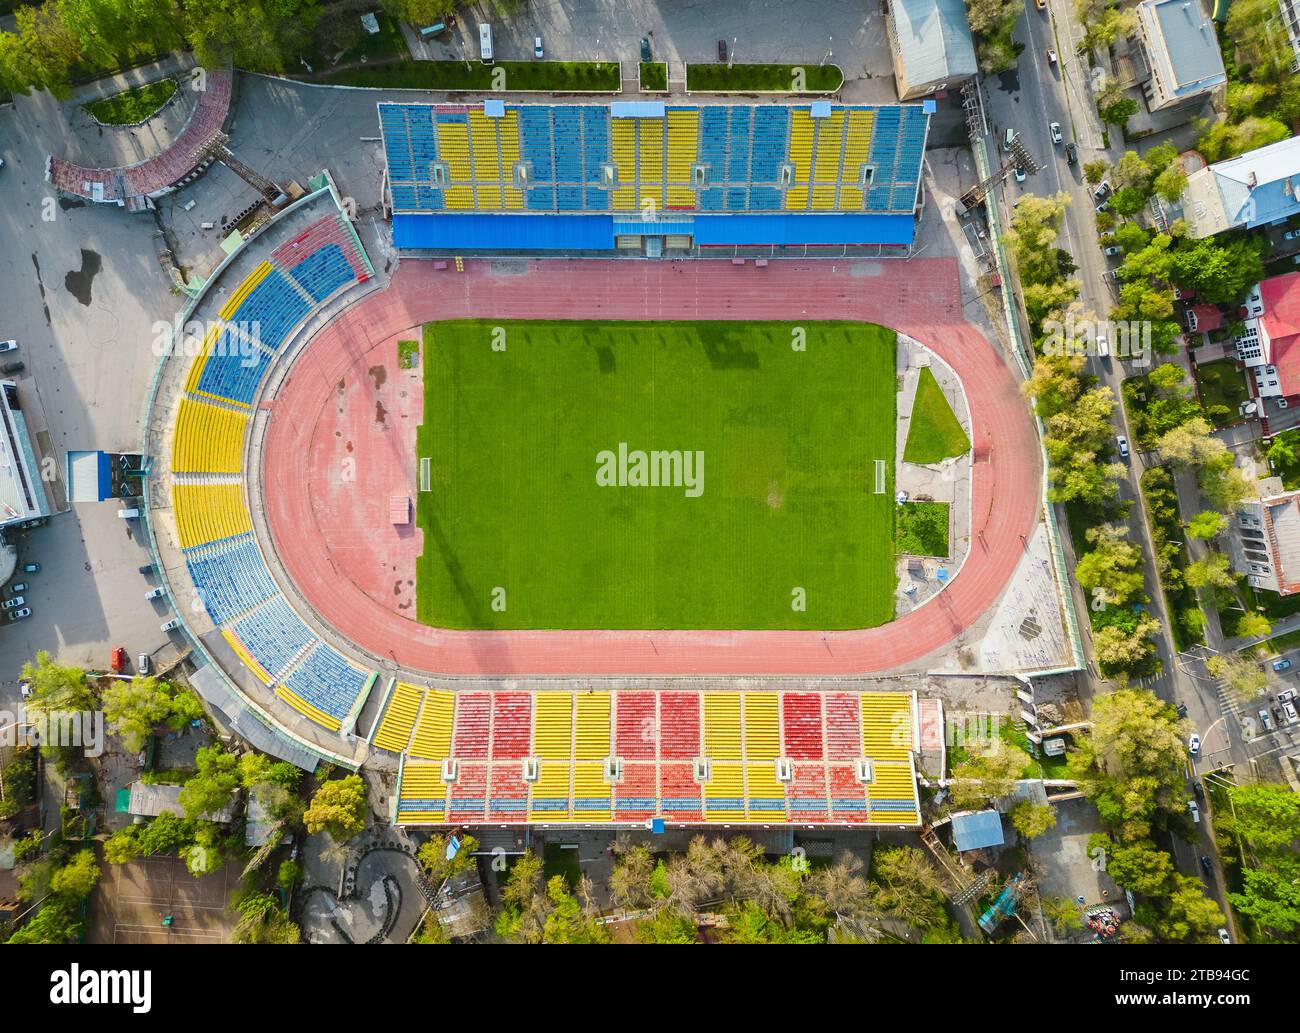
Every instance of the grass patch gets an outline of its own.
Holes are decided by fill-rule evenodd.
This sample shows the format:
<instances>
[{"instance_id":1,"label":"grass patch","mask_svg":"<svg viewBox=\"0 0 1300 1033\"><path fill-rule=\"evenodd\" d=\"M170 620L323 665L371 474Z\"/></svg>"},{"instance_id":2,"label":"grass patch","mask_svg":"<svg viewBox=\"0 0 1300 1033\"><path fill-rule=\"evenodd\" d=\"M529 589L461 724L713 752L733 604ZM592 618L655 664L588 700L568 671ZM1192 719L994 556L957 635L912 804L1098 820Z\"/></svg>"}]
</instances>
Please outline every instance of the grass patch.
<instances>
[{"instance_id":1,"label":"grass patch","mask_svg":"<svg viewBox=\"0 0 1300 1033\"><path fill-rule=\"evenodd\" d=\"M922 502L910 501L898 506L897 523L898 527L897 548L900 553L934 557L947 557L949 553L949 504L945 502Z\"/></svg>"},{"instance_id":2,"label":"grass patch","mask_svg":"<svg viewBox=\"0 0 1300 1033\"><path fill-rule=\"evenodd\" d=\"M417 455L431 458L432 491L417 496L425 549L417 564L417 617L426 624L454 628L861 628L893 619L895 508L893 497L895 333L880 326L847 322L801 324L818 346L799 353L789 349L791 323L464 320L425 324L423 350L426 422L417 431ZM630 462L622 486L598 483L602 452L618 453L622 443L628 451L680 451L677 487L639 486ZM703 456L699 494L690 496L685 454ZM890 472L882 495L867 482L879 458ZM792 607L796 588L806 594L805 608Z\"/></svg>"},{"instance_id":3,"label":"grass patch","mask_svg":"<svg viewBox=\"0 0 1300 1033\"><path fill-rule=\"evenodd\" d=\"M919 464L932 464L965 454L970 448L969 439L929 367L923 367L920 372L904 453L904 461Z\"/></svg>"},{"instance_id":4,"label":"grass patch","mask_svg":"<svg viewBox=\"0 0 1300 1033\"><path fill-rule=\"evenodd\" d=\"M1296 630L1267 639L1254 648L1254 653L1259 658L1263 658L1281 653L1300 645L1300 630Z\"/></svg>"},{"instance_id":5,"label":"grass patch","mask_svg":"<svg viewBox=\"0 0 1300 1033\"><path fill-rule=\"evenodd\" d=\"M316 26L309 48L300 55L300 59L310 65L314 74L322 75L332 68L358 63L381 62L408 58L409 54L404 38L396 21L384 12L375 13L380 32L373 34L366 33L360 22L360 13L355 10L345 12L325 13Z\"/></svg>"},{"instance_id":6,"label":"grass patch","mask_svg":"<svg viewBox=\"0 0 1300 1033\"><path fill-rule=\"evenodd\" d=\"M620 87L620 71L618 62L499 61L490 66L474 61L404 61L351 68L317 77L317 81L335 85L447 91L503 92L518 91L617 93Z\"/></svg>"},{"instance_id":7,"label":"grass patch","mask_svg":"<svg viewBox=\"0 0 1300 1033\"><path fill-rule=\"evenodd\" d=\"M639 68L639 79L640 89L644 92L667 92L668 69L666 62L641 62Z\"/></svg>"},{"instance_id":8,"label":"grass patch","mask_svg":"<svg viewBox=\"0 0 1300 1033\"><path fill-rule=\"evenodd\" d=\"M1243 375L1232 360L1214 360L1196 368L1195 377L1198 391L1207 414L1217 428L1240 421L1239 406L1250 397Z\"/></svg>"},{"instance_id":9,"label":"grass patch","mask_svg":"<svg viewBox=\"0 0 1300 1033\"><path fill-rule=\"evenodd\" d=\"M557 875L563 876L570 889L576 889L581 879L581 872L577 849L564 847L558 844L545 843L543 853L544 877L547 881Z\"/></svg>"},{"instance_id":10,"label":"grass patch","mask_svg":"<svg viewBox=\"0 0 1300 1033\"><path fill-rule=\"evenodd\" d=\"M178 85L174 79L164 79L86 104L85 109L101 123L108 125L132 125L144 121L153 115L175 94Z\"/></svg>"},{"instance_id":11,"label":"grass patch","mask_svg":"<svg viewBox=\"0 0 1300 1033\"><path fill-rule=\"evenodd\" d=\"M838 89L843 83L843 71L836 65L746 64L701 63L687 65L687 92L739 92L829 93Z\"/></svg>"},{"instance_id":12,"label":"grass patch","mask_svg":"<svg viewBox=\"0 0 1300 1033\"><path fill-rule=\"evenodd\" d=\"M410 340L403 340L398 342L398 358L399 368L406 369L417 368L419 360L420 345L418 341Z\"/></svg>"}]
</instances>

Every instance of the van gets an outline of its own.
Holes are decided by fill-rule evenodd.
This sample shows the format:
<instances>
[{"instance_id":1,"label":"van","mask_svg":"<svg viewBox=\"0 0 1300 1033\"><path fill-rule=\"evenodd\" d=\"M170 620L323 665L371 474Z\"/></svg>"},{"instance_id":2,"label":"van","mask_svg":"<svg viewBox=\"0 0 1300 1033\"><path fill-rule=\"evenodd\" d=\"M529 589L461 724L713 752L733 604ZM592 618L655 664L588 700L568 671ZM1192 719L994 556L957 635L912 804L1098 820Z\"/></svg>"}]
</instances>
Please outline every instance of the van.
<instances>
[{"instance_id":1,"label":"van","mask_svg":"<svg viewBox=\"0 0 1300 1033\"><path fill-rule=\"evenodd\" d=\"M1010 152L1015 138L1015 131L1011 128L1007 128L1005 131L1003 141L1003 150L1006 152Z\"/></svg>"},{"instance_id":2,"label":"van","mask_svg":"<svg viewBox=\"0 0 1300 1033\"><path fill-rule=\"evenodd\" d=\"M1299 718L1294 702L1287 702L1282 705L1282 712L1288 723L1296 723Z\"/></svg>"},{"instance_id":3,"label":"van","mask_svg":"<svg viewBox=\"0 0 1300 1033\"><path fill-rule=\"evenodd\" d=\"M1199 808L1194 800L1189 800L1187 803L1187 810L1194 824L1199 824L1200 820Z\"/></svg>"},{"instance_id":4,"label":"van","mask_svg":"<svg viewBox=\"0 0 1300 1033\"><path fill-rule=\"evenodd\" d=\"M490 24L479 24L479 36L481 56L481 62L485 64L492 64L494 60L491 28Z\"/></svg>"},{"instance_id":5,"label":"van","mask_svg":"<svg viewBox=\"0 0 1300 1033\"><path fill-rule=\"evenodd\" d=\"M136 519L140 517L141 513L140 509L136 508L130 508L128 509L122 509L118 510L118 515L120 519L127 520Z\"/></svg>"},{"instance_id":6,"label":"van","mask_svg":"<svg viewBox=\"0 0 1300 1033\"><path fill-rule=\"evenodd\" d=\"M180 618L175 617L161 624L160 630L164 632L169 632L178 629L181 624Z\"/></svg>"}]
</instances>

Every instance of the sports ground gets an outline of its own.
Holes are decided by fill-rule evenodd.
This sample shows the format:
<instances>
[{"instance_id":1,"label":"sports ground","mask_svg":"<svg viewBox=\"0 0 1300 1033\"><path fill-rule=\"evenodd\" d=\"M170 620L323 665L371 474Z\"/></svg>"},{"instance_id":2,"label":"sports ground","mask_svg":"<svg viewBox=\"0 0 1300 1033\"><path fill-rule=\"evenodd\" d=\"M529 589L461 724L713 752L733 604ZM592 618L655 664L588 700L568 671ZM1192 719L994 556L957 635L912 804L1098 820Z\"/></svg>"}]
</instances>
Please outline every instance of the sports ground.
<instances>
[{"instance_id":1,"label":"sports ground","mask_svg":"<svg viewBox=\"0 0 1300 1033\"><path fill-rule=\"evenodd\" d=\"M893 618L894 570L895 333L875 324L841 322L451 320L423 326L424 416L415 445L422 472L416 512L424 540L416 575L417 614L421 623L453 629L847 629L877 626Z\"/></svg>"}]
</instances>

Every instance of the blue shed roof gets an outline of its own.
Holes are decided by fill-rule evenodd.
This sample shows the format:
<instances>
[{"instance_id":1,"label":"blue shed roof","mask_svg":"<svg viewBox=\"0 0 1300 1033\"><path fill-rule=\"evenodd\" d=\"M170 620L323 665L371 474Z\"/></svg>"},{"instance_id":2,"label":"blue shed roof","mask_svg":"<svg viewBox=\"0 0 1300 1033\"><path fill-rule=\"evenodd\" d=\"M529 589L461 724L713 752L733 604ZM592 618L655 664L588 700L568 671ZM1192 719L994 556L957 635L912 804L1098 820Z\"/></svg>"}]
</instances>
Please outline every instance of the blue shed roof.
<instances>
[{"instance_id":1,"label":"blue shed roof","mask_svg":"<svg viewBox=\"0 0 1300 1033\"><path fill-rule=\"evenodd\" d=\"M413 249L585 250L611 250L614 244L613 217L606 215L531 215L485 214L448 215L444 214L393 214L393 238L395 247Z\"/></svg>"},{"instance_id":2,"label":"blue shed roof","mask_svg":"<svg viewBox=\"0 0 1300 1033\"><path fill-rule=\"evenodd\" d=\"M952 821L954 844L959 852L1001 845L1005 843L1000 814L995 810L985 811L954 815Z\"/></svg>"},{"instance_id":3,"label":"blue shed roof","mask_svg":"<svg viewBox=\"0 0 1300 1033\"><path fill-rule=\"evenodd\" d=\"M819 245L864 244L905 245L913 242L914 222L912 215L866 214L847 213L843 214L789 214L779 215L757 214L695 215L695 242L701 245Z\"/></svg>"}]
</instances>

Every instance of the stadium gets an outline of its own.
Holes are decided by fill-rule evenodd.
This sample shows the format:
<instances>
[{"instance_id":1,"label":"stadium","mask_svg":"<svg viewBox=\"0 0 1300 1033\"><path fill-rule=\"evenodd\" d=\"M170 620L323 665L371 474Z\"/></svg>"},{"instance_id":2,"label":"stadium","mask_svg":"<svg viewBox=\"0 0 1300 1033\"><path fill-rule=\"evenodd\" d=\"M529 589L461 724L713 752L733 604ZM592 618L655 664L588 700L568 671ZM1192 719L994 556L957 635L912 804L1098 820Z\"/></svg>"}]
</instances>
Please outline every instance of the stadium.
<instances>
[{"instance_id":1,"label":"stadium","mask_svg":"<svg viewBox=\"0 0 1300 1033\"><path fill-rule=\"evenodd\" d=\"M922 105L473 104L379 104L395 269L377 268L328 172L230 249L176 324L204 327L202 341L176 340L156 371L146 423L149 540L199 667L192 680L254 745L300 763L376 764L397 772L391 819L402 825L788 823L899 826L919 824L915 758L926 740L923 699L853 688L853 677L918 664L984 616L1004 593L1038 520L1039 457L1034 429L1003 359L963 317L952 261L906 257L915 239L928 111ZM894 497L903 339L916 355L961 382L971 442L963 558L936 598L897 611ZM699 493L679 481L635 492L626 453L641 447L704 455ZM748 676L844 679L828 691L657 688L653 680ZM601 454L622 455L621 491L600 484ZM815 257L877 256L883 264L833 267Z\"/></svg>"}]
</instances>

